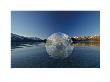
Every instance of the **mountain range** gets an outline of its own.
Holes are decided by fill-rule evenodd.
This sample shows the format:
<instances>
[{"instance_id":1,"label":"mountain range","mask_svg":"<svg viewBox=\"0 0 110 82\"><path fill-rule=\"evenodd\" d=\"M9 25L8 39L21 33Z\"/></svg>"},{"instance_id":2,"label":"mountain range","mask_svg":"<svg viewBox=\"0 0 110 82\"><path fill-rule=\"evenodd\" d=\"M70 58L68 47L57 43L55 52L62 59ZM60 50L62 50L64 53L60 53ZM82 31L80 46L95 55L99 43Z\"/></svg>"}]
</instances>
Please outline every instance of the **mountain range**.
<instances>
[{"instance_id":1,"label":"mountain range","mask_svg":"<svg viewBox=\"0 0 110 82\"><path fill-rule=\"evenodd\" d=\"M11 41L14 42L40 42L45 41L41 39L36 37L28 37L22 36L15 34L11 33Z\"/></svg>"}]
</instances>

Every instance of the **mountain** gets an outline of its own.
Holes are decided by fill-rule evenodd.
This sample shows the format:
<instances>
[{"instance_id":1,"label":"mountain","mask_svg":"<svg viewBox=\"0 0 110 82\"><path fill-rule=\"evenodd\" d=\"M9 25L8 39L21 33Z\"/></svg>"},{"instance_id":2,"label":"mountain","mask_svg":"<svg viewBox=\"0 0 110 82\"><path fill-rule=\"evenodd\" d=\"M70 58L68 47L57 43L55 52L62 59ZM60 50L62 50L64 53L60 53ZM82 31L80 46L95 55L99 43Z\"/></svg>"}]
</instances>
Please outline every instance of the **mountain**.
<instances>
[{"instance_id":1,"label":"mountain","mask_svg":"<svg viewBox=\"0 0 110 82\"><path fill-rule=\"evenodd\" d=\"M43 40L39 38L35 37L26 37L15 34L11 33L11 41L14 42L42 42Z\"/></svg>"},{"instance_id":2,"label":"mountain","mask_svg":"<svg viewBox=\"0 0 110 82\"><path fill-rule=\"evenodd\" d=\"M93 35L95 36L82 36L76 37L78 36L72 37L70 38L74 41L95 41L100 42L100 36L99 36Z\"/></svg>"}]
</instances>

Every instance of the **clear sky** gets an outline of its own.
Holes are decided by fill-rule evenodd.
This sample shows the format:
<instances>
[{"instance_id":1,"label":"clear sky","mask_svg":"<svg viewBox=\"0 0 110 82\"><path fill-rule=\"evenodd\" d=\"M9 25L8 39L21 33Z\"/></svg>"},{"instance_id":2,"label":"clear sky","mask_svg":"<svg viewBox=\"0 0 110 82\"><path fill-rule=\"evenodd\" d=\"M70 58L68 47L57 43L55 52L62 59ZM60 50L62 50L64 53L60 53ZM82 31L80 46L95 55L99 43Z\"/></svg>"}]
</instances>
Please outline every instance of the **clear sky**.
<instances>
[{"instance_id":1,"label":"clear sky","mask_svg":"<svg viewBox=\"0 0 110 82\"><path fill-rule=\"evenodd\" d=\"M59 32L65 33L69 35L70 36L84 36L95 35L99 35L100 33L100 11L11 11L11 32L19 35L28 36L34 36L38 37L42 39L44 39L51 35L52 33Z\"/></svg>"}]
</instances>

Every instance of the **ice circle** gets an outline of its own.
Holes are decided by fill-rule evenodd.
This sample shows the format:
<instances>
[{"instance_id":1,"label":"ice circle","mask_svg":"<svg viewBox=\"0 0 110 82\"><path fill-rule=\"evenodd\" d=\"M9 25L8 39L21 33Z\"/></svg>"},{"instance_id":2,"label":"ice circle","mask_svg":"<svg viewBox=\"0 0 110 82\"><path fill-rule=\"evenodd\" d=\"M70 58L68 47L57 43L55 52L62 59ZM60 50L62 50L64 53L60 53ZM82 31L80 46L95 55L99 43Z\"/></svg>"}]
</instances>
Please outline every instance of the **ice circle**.
<instances>
[{"instance_id":1,"label":"ice circle","mask_svg":"<svg viewBox=\"0 0 110 82\"><path fill-rule=\"evenodd\" d=\"M48 37L48 38L45 45L46 46L46 50L50 57L57 58L65 58L69 56L72 52L74 47L72 44L71 46L72 42L72 41L70 37L66 34L58 32L59 33L54 33Z\"/></svg>"}]
</instances>

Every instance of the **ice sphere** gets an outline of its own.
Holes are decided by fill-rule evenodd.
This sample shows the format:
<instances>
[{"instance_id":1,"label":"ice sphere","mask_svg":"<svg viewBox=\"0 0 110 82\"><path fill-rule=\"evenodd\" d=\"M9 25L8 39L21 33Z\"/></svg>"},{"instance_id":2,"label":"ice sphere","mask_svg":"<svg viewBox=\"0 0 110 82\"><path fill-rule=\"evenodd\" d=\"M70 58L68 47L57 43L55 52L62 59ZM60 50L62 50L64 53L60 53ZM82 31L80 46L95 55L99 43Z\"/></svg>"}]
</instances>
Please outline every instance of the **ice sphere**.
<instances>
[{"instance_id":1,"label":"ice sphere","mask_svg":"<svg viewBox=\"0 0 110 82\"><path fill-rule=\"evenodd\" d=\"M45 44L47 52L49 55L50 56L54 58L65 58L69 56L72 52L74 47L73 46L72 44L71 46L72 42L72 41L70 37L66 34L58 32L59 33L54 33L50 36L48 38L46 42L46 46Z\"/></svg>"}]
</instances>

